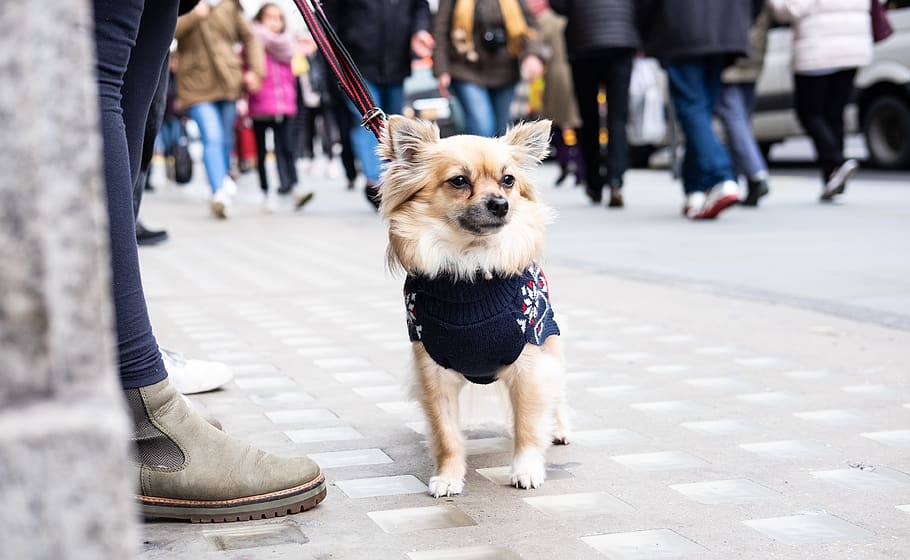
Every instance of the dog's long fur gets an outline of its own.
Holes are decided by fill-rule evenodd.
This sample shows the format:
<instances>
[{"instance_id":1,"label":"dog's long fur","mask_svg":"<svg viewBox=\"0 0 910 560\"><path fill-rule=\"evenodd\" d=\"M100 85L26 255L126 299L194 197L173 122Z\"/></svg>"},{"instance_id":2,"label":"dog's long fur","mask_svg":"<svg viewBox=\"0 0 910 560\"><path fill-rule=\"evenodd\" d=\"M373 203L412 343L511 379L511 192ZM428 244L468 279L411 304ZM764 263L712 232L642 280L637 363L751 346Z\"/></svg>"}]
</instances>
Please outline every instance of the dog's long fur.
<instances>
[{"instance_id":1,"label":"dog's long fur","mask_svg":"<svg viewBox=\"0 0 910 560\"><path fill-rule=\"evenodd\" d=\"M432 278L442 274L466 281L481 274L519 275L542 254L545 225L553 220L554 212L539 201L528 175L548 153L550 121L518 125L497 139L461 135L440 140L438 128L428 122L392 116L388 123L378 152L387 161L382 180L380 211L389 224L388 264L391 269ZM500 369L496 377L506 385L512 405L514 428L514 451L510 482L519 487L531 489L540 485L545 477L545 451L550 442L568 443L568 427L564 412L564 366L559 336L551 336L540 346L527 344L516 362ZM429 484L430 495L438 496L460 494L463 488L466 468L464 447L459 426L459 393L467 382L461 374L437 365L420 342L413 342L413 358L415 373L413 396L423 405L437 469ZM490 199L508 201L508 214L500 217L490 210ZM459 175L467 180L469 187L460 186Z\"/></svg>"}]
</instances>

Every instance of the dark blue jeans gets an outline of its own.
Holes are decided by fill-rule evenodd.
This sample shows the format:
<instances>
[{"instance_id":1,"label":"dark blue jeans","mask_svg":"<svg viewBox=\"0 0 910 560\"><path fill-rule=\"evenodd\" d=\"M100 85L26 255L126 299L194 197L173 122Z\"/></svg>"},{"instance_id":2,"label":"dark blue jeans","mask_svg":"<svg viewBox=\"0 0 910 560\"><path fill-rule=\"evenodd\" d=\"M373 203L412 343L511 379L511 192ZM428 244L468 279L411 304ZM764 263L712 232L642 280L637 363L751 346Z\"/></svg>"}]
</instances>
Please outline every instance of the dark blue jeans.
<instances>
[{"instance_id":1,"label":"dark blue jeans","mask_svg":"<svg viewBox=\"0 0 910 560\"><path fill-rule=\"evenodd\" d=\"M733 179L730 157L714 130L712 124L713 110L721 90L721 73L727 62L727 56L714 55L681 59L664 65L668 76L671 96L677 117L686 139L686 147L682 170L684 191L688 193L699 191L706 192L720 182Z\"/></svg>"},{"instance_id":2,"label":"dark blue jeans","mask_svg":"<svg viewBox=\"0 0 910 560\"><path fill-rule=\"evenodd\" d=\"M113 294L116 323L119 368L122 386L126 388L137 388L161 381L167 376L150 323L140 277L133 208L133 183L139 172L145 126L163 62L174 34L179 0L94 0L94 17L101 130L103 138L103 162L110 230Z\"/></svg>"}]
</instances>

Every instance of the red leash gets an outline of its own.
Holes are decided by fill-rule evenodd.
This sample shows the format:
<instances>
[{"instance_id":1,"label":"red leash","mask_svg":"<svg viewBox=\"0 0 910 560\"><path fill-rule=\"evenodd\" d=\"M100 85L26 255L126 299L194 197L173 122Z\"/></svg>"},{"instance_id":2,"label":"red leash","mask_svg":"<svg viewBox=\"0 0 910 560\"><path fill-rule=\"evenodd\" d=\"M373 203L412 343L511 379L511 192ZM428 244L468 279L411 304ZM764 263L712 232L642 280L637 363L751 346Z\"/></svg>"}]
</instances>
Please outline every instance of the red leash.
<instances>
[{"instance_id":1,"label":"red leash","mask_svg":"<svg viewBox=\"0 0 910 560\"><path fill-rule=\"evenodd\" d=\"M336 78L341 88L350 99L363 117L361 124L369 130L379 139L386 120L386 115L376 104L363 78L324 12L319 0L294 0L319 49L322 53Z\"/></svg>"}]
</instances>

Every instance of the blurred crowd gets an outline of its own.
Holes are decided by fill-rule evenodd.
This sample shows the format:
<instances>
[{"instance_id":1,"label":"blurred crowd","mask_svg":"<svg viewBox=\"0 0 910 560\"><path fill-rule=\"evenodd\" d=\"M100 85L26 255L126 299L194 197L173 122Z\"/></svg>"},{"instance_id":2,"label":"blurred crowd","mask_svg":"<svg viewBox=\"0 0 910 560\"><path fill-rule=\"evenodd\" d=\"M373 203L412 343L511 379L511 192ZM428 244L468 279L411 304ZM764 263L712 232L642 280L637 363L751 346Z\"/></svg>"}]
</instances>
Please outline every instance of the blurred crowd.
<instances>
[{"instance_id":1,"label":"blurred crowd","mask_svg":"<svg viewBox=\"0 0 910 560\"><path fill-rule=\"evenodd\" d=\"M592 203L621 209L625 173L629 165L629 136L639 142L666 143L671 127L680 132L674 151L682 154L677 169L683 188L683 215L696 220L713 218L736 203L754 207L770 190L767 164L752 132L751 122L769 29L781 22L793 26L794 105L800 122L814 143L821 177L820 201L830 201L843 193L858 164L844 156L844 109L851 96L856 70L872 60L874 0L437 0L432 12L427 0L323 0L324 9L381 108L389 115L405 110L404 83L417 60L431 66L439 94L458 106L459 123L443 132L497 136L518 118L545 117L553 121L552 153L561 170L559 182L572 174ZM342 178L351 191L362 173L367 201L379 207L381 166L374 136L360 125L361 115L340 91L312 37L300 25L290 32L282 6L264 2L250 21L238 0L204 0L179 18L169 63L162 70L158 96L148 120L155 148L167 158L170 179L182 184L193 176L186 121L196 122L214 217L229 217L238 173L256 168L265 211L275 211L277 198L290 196L298 209L314 197L297 172ZM267 164L274 159L279 185L271 187ZM139 236L154 241L158 233L140 229ZM143 160L147 171L152 149Z\"/></svg>"}]
</instances>

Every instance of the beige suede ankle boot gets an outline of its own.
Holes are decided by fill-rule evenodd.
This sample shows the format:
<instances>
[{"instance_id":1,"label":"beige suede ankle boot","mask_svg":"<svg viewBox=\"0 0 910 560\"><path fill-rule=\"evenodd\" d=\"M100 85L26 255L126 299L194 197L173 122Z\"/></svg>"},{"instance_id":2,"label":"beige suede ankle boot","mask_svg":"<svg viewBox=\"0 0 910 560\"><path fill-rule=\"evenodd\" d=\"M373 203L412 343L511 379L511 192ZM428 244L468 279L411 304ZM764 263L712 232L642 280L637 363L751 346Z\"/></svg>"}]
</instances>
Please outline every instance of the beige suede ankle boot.
<instances>
[{"instance_id":1,"label":"beige suede ankle boot","mask_svg":"<svg viewBox=\"0 0 910 560\"><path fill-rule=\"evenodd\" d=\"M136 472L139 489L137 497L145 517L178 519L199 522L241 521L287 515L312 508L326 497L325 480L318 466L308 458L282 458L268 454L228 436L211 425L198 414L189 409L180 394L165 380L153 385L124 391L136 426L135 441L138 453Z\"/></svg>"}]
</instances>

